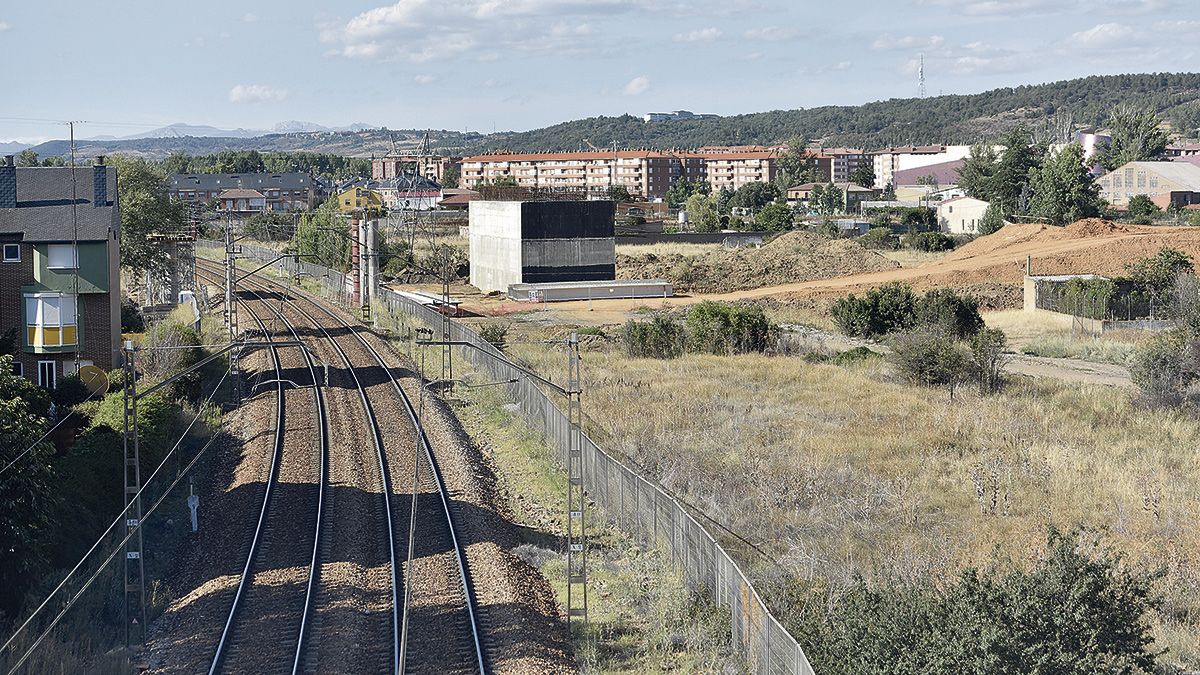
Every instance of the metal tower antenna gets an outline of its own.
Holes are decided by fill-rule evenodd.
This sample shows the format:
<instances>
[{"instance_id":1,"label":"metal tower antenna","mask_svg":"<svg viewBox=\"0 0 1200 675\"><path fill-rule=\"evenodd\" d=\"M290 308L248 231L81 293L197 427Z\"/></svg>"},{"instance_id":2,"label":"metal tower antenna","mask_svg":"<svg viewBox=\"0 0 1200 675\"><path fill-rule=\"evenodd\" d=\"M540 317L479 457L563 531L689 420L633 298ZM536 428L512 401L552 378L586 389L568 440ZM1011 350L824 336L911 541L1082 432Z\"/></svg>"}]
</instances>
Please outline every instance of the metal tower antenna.
<instances>
[{"instance_id":1,"label":"metal tower antenna","mask_svg":"<svg viewBox=\"0 0 1200 675\"><path fill-rule=\"evenodd\" d=\"M924 62L924 55L923 52L920 56L918 75L919 73L919 98L925 98L927 93L926 88L926 82Z\"/></svg>"}]
</instances>

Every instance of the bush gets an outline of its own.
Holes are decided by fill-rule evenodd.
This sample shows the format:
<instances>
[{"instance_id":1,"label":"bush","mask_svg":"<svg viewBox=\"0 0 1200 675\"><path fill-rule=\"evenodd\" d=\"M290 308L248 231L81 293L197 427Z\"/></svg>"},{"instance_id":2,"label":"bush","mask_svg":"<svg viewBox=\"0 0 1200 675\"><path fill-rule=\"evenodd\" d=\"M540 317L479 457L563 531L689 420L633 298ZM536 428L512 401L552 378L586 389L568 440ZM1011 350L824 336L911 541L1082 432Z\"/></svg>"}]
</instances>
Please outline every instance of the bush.
<instances>
[{"instance_id":1,"label":"bush","mask_svg":"<svg viewBox=\"0 0 1200 675\"><path fill-rule=\"evenodd\" d=\"M138 429L143 476L149 475L145 472L154 468L170 448L168 444L172 442L171 435L175 425L175 409L163 395L158 391L138 399L136 421ZM124 420L124 409L123 392L117 391L105 396L98 407L95 415L92 419L90 429L94 430L105 427L119 432L123 430Z\"/></svg>"},{"instance_id":2,"label":"bush","mask_svg":"<svg viewBox=\"0 0 1200 675\"><path fill-rule=\"evenodd\" d=\"M648 321L629 320L622 329L621 340L627 354L632 357L669 359L681 356L684 350L686 338L683 326L677 321L665 315L659 315Z\"/></svg>"},{"instance_id":3,"label":"bush","mask_svg":"<svg viewBox=\"0 0 1200 675\"><path fill-rule=\"evenodd\" d=\"M928 291L916 304L916 324L946 330L956 337L965 338L975 335L985 325L979 312L977 300L971 296L960 296L950 289L940 288Z\"/></svg>"},{"instance_id":4,"label":"bush","mask_svg":"<svg viewBox=\"0 0 1200 675\"><path fill-rule=\"evenodd\" d=\"M1164 572L1134 572L1119 554L1093 541L1081 542L1082 532L1062 533L1052 527L1048 532L1045 553L1026 570L1000 559L982 569L966 569L954 580L940 581L928 577L875 585L858 578L837 594L800 590L789 604L801 608L786 626L792 634L809 636L804 647L815 671L860 674L886 672L901 675L936 672L973 673L1054 673L1062 675L1158 672L1150 619L1159 602L1153 587Z\"/></svg>"},{"instance_id":5,"label":"bush","mask_svg":"<svg viewBox=\"0 0 1200 675\"><path fill-rule=\"evenodd\" d=\"M954 249L956 244L954 239L944 233L934 231L932 232L922 232L906 235L903 238L904 245L912 249L927 252L939 252L948 251Z\"/></svg>"},{"instance_id":6,"label":"bush","mask_svg":"<svg viewBox=\"0 0 1200 675\"><path fill-rule=\"evenodd\" d=\"M944 332L928 327L919 329L896 334L892 341L892 362L902 376L914 384L947 386L952 399L958 384L969 376L971 359L964 347Z\"/></svg>"},{"instance_id":7,"label":"bush","mask_svg":"<svg viewBox=\"0 0 1200 675\"><path fill-rule=\"evenodd\" d=\"M165 379L195 364L202 359L204 355L199 336L192 327L167 318L152 325L147 332L138 356L138 365L151 379L160 380ZM200 371L194 371L172 383L171 387L174 397L193 397L197 395L201 376Z\"/></svg>"},{"instance_id":8,"label":"bush","mask_svg":"<svg viewBox=\"0 0 1200 675\"><path fill-rule=\"evenodd\" d=\"M869 231L858 239L859 243L866 248L880 250L893 250L897 248L898 244L897 240L892 236L890 228L886 227L872 227Z\"/></svg>"},{"instance_id":9,"label":"bush","mask_svg":"<svg viewBox=\"0 0 1200 675\"><path fill-rule=\"evenodd\" d=\"M720 354L731 354L766 351L770 346L775 331L760 307L755 306L747 307L706 301L689 308L686 321L687 343L689 351L700 353Z\"/></svg>"},{"instance_id":10,"label":"bush","mask_svg":"<svg viewBox=\"0 0 1200 675\"><path fill-rule=\"evenodd\" d=\"M1176 330L1156 336L1150 343L1136 352L1131 369L1132 380L1139 387L1144 402L1153 407L1167 407L1178 406L1191 398L1190 392L1198 374L1197 359L1200 354L1200 343L1183 332Z\"/></svg>"},{"instance_id":11,"label":"bush","mask_svg":"<svg viewBox=\"0 0 1200 675\"><path fill-rule=\"evenodd\" d=\"M1002 330L985 328L976 333L970 340L971 358L971 368L976 378L981 393L993 393L999 390L1003 383L1003 354L1006 343L1006 337Z\"/></svg>"},{"instance_id":12,"label":"bush","mask_svg":"<svg viewBox=\"0 0 1200 675\"><path fill-rule=\"evenodd\" d=\"M837 353L829 359L829 362L835 365L844 366L864 361L882 358L882 354L874 351L864 346L860 346L846 351Z\"/></svg>"},{"instance_id":13,"label":"bush","mask_svg":"<svg viewBox=\"0 0 1200 675\"><path fill-rule=\"evenodd\" d=\"M60 415L64 415L69 408L88 399L90 393L77 375L71 375L59 379L56 387L51 393L51 397L58 410Z\"/></svg>"},{"instance_id":14,"label":"bush","mask_svg":"<svg viewBox=\"0 0 1200 675\"><path fill-rule=\"evenodd\" d=\"M1150 197L1144 194L1139 194L1130 198L1128 203L1127 212L1134 222L1140 224L1150 224L1155 218L1161 214L1161 209L1154 203Z\"/></svg>"},{"instance_id":15,"label":"bush","mask_svg":"<svg viewBox=\"0 0 1200 675\"><path fill-rule=\"evenodd\" d=\"M130 298L124 296L121 300L120 310L121 312L121 331L124 333L137 333L145 330L145 322L139 306Z\"/></svg>"},{"instance_id":16,"label":"bush","mask_svg":"<svg viewBox=\"0 0 1200 675\"><path fill-rule=\"evenodd\" d=\"M507 323L496 323L494 322L485 324L479 328L478 333L480 337L499 350L503 351L506 346L506 337L512 325Z\"/></svg>"},{"instance_id":17,"label":"bush","mask_svg":"<svg viewBox=\"0 0 1200 675\"><path fill-rule=\"evenodd\" d=\"M832 315L840 330L845 334L850 336L872 338L911 327L915 319L916 296L908 285L892 282L878 288L870 289L862 296L851 294L846 298L837 300L831 308Z\"/></svg>"},{"instance_id":18,"label":"bush","mask_svg":"<svg viewBox=\"0 0 1200 675\"><path fill-rule=\"evenodd\" d=\"M826 220L816 226L815 231L817 235L833 239L839 238L841 236L841 232L837 225L831 221Z\"/></svg>"}]
</instances>

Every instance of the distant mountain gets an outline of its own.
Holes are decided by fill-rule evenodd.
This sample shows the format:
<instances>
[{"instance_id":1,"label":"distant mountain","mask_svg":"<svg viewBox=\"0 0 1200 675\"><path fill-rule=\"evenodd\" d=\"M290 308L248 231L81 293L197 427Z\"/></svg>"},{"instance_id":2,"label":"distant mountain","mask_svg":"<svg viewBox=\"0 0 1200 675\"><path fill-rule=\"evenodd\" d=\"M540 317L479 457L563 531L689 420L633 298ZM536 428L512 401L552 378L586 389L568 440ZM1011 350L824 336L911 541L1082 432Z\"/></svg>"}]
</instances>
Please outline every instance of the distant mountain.
<instances>
[{"instance_id":1,"label":"distant mountain","mask_svg":"<svg viewBox=\"0 0 1200 675\"><path fill-rule=\"evenodd\" d=\"M317 132L356 132L370 129L379 128L379 126L359 122L344 126L328 127L314 123L301 121L289 120L277 124L272 127L271 133L294 133Z\"/></svg>"},{"instance_id":2,"label":"distant mountain","mask_svg":"<svg viewBox=\"0 0 1200 675\"><path fill-rule=\"evenodd\" d=\"M31 146L32 144L17 142L0 142L0 154L15 154Z\"/></svg>"},{"instance_id":3,"label":"distant mountain","mask_svg":"<svg viewBox=\"0 0 1200 675\"><path fill-rule=\"evenodd\" d=\"M699 119L648 123L629 115L576 120L530 131L483 134L441 130L428 132L434 152L464 154L503 149L518 151L569 151L587 147L589 142L604 146L666 149L721 144L770 144L798 136L829 145L845 145L873 149L891 145L943 143L962 144L994 139L1017 124L1041 129L1052 116L1079 125L1104 125L1112 108L1123 103L1153 106L1175 129L1200 130L1200 73L1097 76L1038 85L1003 88L977 94L880 101L858 106L830 106ZM258 150L264 152L321 152L360 157L385 155L395 149L413 150L420 146L425 130L390 130L357 123L343 129L331 129L307 122L281 122L272 133L241 129L233 131L178 124L130 139L76 142L79 155L122 153L159 159L177 151L193 154L210 154L224 150ZM67 141L49 141L33 148L42 156L67 153Z\"/></svg>"}]
</instances>

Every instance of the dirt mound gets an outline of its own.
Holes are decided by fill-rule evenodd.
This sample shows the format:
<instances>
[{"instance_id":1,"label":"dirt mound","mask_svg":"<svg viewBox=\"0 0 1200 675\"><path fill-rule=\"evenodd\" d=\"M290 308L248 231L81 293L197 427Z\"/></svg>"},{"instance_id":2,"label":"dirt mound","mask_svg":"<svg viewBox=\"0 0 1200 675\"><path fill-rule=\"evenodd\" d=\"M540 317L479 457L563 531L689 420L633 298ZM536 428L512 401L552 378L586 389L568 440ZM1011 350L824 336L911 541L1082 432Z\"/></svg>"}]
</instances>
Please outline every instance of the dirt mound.
<instances>
[{"instance_id":1,"label":"dirt mound","mask_svg":"<svg viewBox=\"0 0 1200 675\"><path fill-rule=\"evenodd\" d=\"M1070 238L1079 238L1108 236L1118 233L1129 233L1134 231L1130 225L1096 218L1091 218L1077 221L1065 227L1064 231Z\"/></svg>"},{"instance_id":2,"label":"dirt mound","mask_svg":"<svg viewBox=\"0 0 1200 675\"><path fill-rule=\"evenodd\" d=\"M665 278L671 280L677 292L710 293L753 289L761 287L896 269L899 265L851 240L843 239L831 240L811 233L797 231L783 234L759 248L746 248L718 251L698 256L642 254L617 256L617 277L625 279L650 278Z\"/></svg>"}]
</instances>

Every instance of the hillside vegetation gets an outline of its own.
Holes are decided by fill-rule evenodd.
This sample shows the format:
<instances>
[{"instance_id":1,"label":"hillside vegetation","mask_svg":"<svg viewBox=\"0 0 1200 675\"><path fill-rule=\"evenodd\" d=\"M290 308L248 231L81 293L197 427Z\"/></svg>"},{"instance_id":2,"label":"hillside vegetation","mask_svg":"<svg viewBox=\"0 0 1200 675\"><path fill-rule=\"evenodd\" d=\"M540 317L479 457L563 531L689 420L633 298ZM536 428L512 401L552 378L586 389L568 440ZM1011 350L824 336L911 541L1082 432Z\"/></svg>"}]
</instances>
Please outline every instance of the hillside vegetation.
<instances>
[{"instance_id":1,"label":"hillside vegetation","mask_svg":"<svg viewBox=\"0 0 1200 675\"><path fill-rule=\"evenodd\" d=\"M995 138L1021 121L1033 127L1061 112L1078 124L1104 125L1109 111L1121 102L1151 106L1176 128L1195 130L1200 126L1200 72L1100 76L993 90L976 94L886 100L858 106L828 106L737 115L720 118L648 124L633 115L587 118L524 132L477 133L442 130L428 132L435 153L464 154L500 149L519 151L572 151L586 146L585 140L631 148L692 148L712 144L775 144L797 135L831 144L872 148L911 143L970 143ZM394 140L399 150L414 150L424 137L424 131L379 129L360 131L274 134L252 138L154 138L113 141L83 141L76 144L79 156L118 152L159 159L179 150L191 154L210 154L225 150L252 150L279 152L317 152L363 157L388 153ZM54 140L33 148L42 156L65 155L69 149L66 140Z\"/></svg>"}]
</instances>

